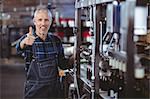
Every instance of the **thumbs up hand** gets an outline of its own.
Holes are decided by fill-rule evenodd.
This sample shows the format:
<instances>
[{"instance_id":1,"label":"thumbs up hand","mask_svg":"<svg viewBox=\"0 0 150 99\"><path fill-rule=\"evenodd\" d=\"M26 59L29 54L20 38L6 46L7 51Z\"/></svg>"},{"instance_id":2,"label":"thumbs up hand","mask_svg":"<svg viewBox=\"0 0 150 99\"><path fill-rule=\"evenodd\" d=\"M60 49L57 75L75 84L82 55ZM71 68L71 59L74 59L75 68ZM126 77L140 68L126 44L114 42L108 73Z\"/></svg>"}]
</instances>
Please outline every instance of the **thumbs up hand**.
<instances>
[{"instance_id":1,"label":"thumbs up hand","mask_svg":"<svg viewBox=\"0 0 150 99\"><path fill-rule=\"evenodd\" d=\"M26 36L22 41L21 40L20 47L23 49L25 45L32 45L34 42L36 38L32 33L33 30L31 26L29 28L29 33L27 34L27 38Z\"/></svg>"},{"instance_id":2,"label":"thumbs up hand","mask_svg":"<svg viewBox=\"0 0 150 99\"><path fill-rule=\"evenodd\" d=\"M33 30L31 26L29 28L29 33L28 33L26 38L23 40L25 40L25 44L28 45L32 45L34 43L35 39L35 37L32 33Z\"/></svg>"}]
</instances>

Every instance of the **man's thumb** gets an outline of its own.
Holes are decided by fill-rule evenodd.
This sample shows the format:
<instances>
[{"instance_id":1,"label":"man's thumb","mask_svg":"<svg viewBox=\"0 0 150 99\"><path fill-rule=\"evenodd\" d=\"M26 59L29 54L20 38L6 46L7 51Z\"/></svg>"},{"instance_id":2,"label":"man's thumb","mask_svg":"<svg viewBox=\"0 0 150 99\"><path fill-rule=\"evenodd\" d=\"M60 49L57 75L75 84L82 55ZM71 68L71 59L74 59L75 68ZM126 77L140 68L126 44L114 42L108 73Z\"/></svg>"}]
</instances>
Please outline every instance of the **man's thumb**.
<instances>
[{"instance_id":1,"label":"man's thumb","mask_svg":"<svg viewBox=\"0 0 150 99\"><path fill-rule=\"evenodd\" d=\"M33 35L32 32L33 30L31 26L29 28L29 33L28 33L31 37Z\"/></svg>"}]
</instances>

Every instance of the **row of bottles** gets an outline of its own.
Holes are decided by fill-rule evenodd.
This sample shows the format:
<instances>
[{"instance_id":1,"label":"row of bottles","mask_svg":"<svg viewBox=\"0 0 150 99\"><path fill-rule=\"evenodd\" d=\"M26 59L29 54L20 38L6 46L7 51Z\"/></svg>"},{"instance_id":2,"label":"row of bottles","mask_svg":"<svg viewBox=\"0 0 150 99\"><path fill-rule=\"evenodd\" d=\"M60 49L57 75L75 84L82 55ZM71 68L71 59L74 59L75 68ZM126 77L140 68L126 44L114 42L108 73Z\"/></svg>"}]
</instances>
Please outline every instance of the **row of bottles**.
<instances>
[{"instance_id":1,"label":"row of bottles","mask_svg":"<svg viewBox=\"0 0 150 99\"><path fill-rule=\"evenodd\" d=\"M110 66L114 69L119 69L121 71L126 72L126 62L125 62L121 60L119 60L115 58L110 57L109 60L109 66Z\"/></svg>"}]
</instances>

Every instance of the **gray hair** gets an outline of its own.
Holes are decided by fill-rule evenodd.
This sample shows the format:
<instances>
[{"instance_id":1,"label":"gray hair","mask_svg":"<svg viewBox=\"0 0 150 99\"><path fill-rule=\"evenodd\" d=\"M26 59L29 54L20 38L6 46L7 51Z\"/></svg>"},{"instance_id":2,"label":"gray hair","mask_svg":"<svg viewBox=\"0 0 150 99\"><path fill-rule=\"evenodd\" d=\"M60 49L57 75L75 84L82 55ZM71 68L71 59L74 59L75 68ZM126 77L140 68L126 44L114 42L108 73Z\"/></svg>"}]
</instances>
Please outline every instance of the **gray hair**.
<instances>
[{"instance_id":1,"label":"gray hair","mask_svg":"<svg viewBox=\"0 0 150 99\"><path fill-rule=\"evenodd\" d=\"M47 12L51 22L52 20L52 13L51 12L46 6L40 5L41 6L37 6L36 11L35 9L34 16L32 17L36 18L35 17L39 11L46 11Z\"/></svg>"}]
</instances>

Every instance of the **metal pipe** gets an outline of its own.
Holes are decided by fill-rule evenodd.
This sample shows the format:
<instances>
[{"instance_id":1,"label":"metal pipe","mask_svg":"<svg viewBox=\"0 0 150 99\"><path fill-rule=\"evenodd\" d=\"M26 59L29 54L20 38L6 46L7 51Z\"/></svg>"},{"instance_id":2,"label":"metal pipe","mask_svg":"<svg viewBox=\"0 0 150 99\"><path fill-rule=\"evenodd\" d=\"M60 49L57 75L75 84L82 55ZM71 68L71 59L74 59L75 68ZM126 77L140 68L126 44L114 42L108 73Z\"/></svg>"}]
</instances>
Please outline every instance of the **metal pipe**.
<instances>
[{"instance_id":1,"label":"metal pipe","mask_svg":"<svg viewBox=\"0 0 150 99\"><path fill-rule=\"evenodd\" d=\"M127 79L126 92L126 96L124 97L129 98L134 98L134 88L133 88L135 83L134 74L134 68L135 66L134 61L135 47L133 38L134 34L134 14L133 12L135 11L136 1L134 0L128 0L127 3L128 15L127 22L128 20L127 35L127 47L126 45L127 53Z\"/></svg>"}]
</instances>

